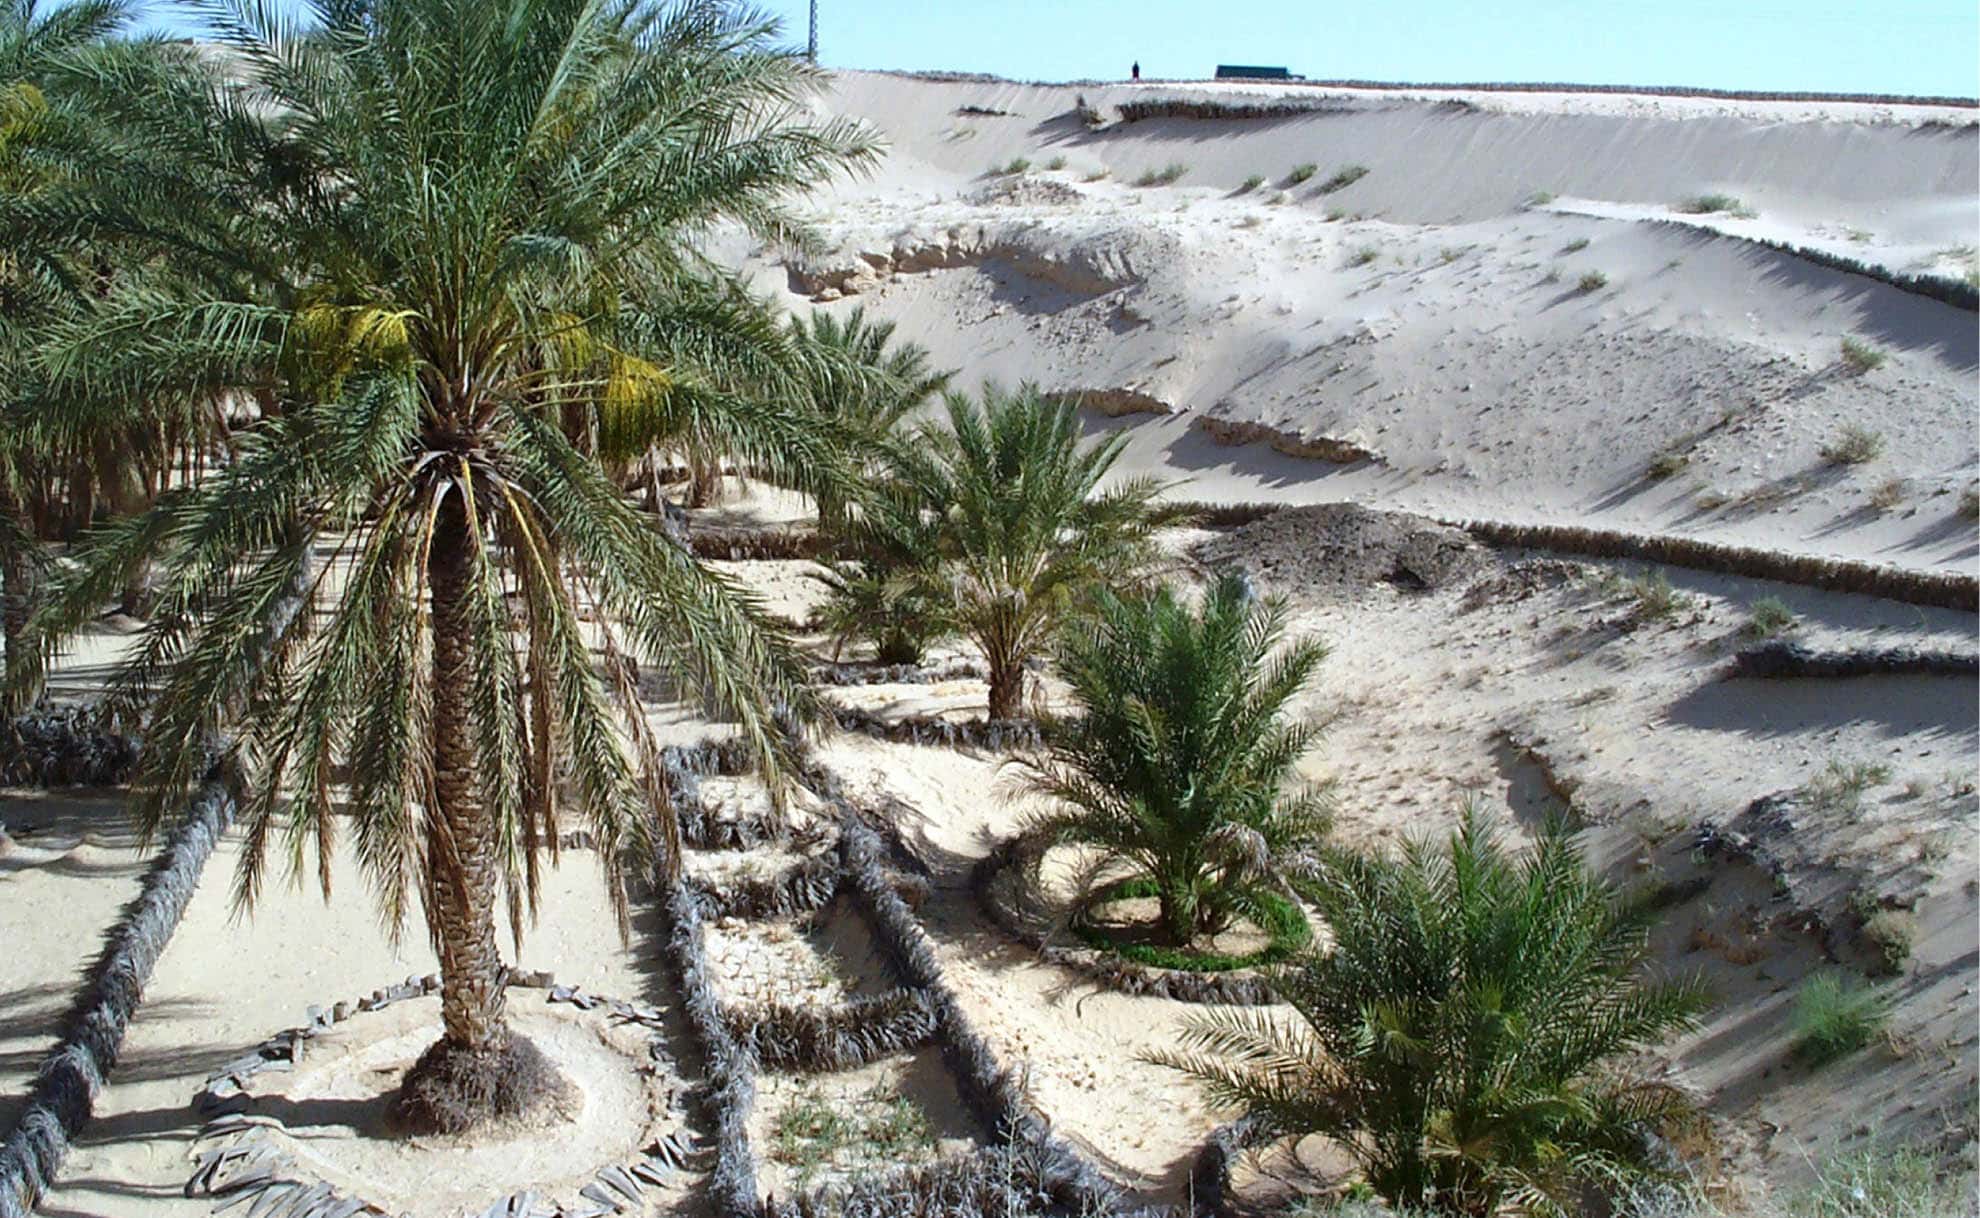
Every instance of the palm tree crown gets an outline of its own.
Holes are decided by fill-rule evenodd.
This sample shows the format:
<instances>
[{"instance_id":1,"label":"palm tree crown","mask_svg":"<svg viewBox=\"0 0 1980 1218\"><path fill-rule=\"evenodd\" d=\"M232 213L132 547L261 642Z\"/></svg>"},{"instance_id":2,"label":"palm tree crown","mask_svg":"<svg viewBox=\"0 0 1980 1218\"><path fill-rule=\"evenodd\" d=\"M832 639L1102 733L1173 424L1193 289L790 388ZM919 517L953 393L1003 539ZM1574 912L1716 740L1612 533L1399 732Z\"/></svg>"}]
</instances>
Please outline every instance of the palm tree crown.
<instances>
[{"instance_id":1,"label":"palm tree crown","mask_svg":"<svg viewBox=\"0 0 1980 1218\"><path fill-rule=\"evenodd\" d=\"M248 401L256 415L227 470L94 537L29 629L37 657L79 628L135 565L150 557L167 573L160 608L120 677L120 693L148 710L140 809L148 827L207 766L209 745L224 728L256 776L237 897L251 903L271 849L298 867L311 846L325 860L346 823L390 926L400 927L417 897L441 960L445 1055L499 1078L507 1048L494 911L502 889L516 933L536 900L538 854L555 851L560 791L595 831L622 917L624 865L664 845L658 770L625 655L660 663L731 715L773 771L785 745L779 717L808 710L799 667L744 594L669 541L604 477L597 455L640 451L662 435L712 436L770 468L832 469L830 440L773 392L792 352L783 328L700 258L694 238L720 220L776 242L804 239L779 198L872 157L874 146L853 126L799 121L815 72L770 44L774 26L721 4L577 0L314 0L301 26L248 3L218 21L227 75L196 61L128 81L123 143L77 165L71 186L0 214L9 243L109 233L172 265L173 277L132 275L41 352L51 411L83 429L129 400L181 393ZM314 612L280 613L299 593ZM348 816L332 815L337 776Z\"/></svg>"},{"instance_id":2,"label":"palm tree crown","mask_svg":"<svg viewBox=\"0 0 1980 1218\"><path fill-rule=\"evenodd\" d=\"M1143 599L1100 592L1091 614L1067 628L1055 651L1056 667L1079 713L1047 723L1047 753L1028 765L1030 789L1063 805L1045 816L1042 826L1059 840L1089 844L1129 863L1154 885L1168 939L1179 946L1223 926L1287 865L1301 858L1325 831L1329 815L1321 791L1290 782L1294 766L1312 744L1317 728L1285 719L1286 706L1309 683L1326 650L1312 638L1285 647L1286 610L1281 602L1256 600L1241 576L1215 582L1194 613L1166 587Z\"/></svg>"},{"instance_id":3,"label":"palm tree crown","mask_svg":"<svg viewBox=\"0 0 1980 1218\"><path fill-rule=\"evenodd\" d=\"M1303 887L1330 930L1332 943L1279 972L1273 988L1299 1015L1292 1026L1263 1011L1223 1013L1196 1020L1184 1040L1195 1052L1158 1058L1204 1079L1215 1099L1242 1107L1274 1133L1330 1135L1355 1155L1372 1186L1394 1205L1460 1215L1490 1215L1512 1202L1524 1213L1575 1214L1586 1187L1618 1184L1649 1169L1649 1135L1687 1116L1689 1108L1673 1087L1626 1076L1612 1062L1691 1026L1705 999L1698 983L1646 980L1648 912L1628 904L1588 870L1564 829L1549 829L1523 857L1506 852L1483 820L1470 812L1443 850L1419 841L1397 858L1356 855L1334 860Z\"/></svg>"}]
</instances>

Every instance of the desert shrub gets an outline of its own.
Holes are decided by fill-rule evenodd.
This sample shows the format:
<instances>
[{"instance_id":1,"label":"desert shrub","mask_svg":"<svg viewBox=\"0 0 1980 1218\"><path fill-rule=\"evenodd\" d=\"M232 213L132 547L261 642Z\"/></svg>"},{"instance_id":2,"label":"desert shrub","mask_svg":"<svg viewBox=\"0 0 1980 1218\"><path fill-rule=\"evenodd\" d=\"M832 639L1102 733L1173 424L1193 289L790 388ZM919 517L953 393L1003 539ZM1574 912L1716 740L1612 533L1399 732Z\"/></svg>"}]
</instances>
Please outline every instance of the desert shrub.
<instances>
[{"instance_id":1,"label":"desert shrub","mask_svg":"<svg viewBox=\"0 0 1980 1218\"><path fill-rule=\"evenodd\" d=\"M1892 772L1887 765L1862 761L1845 763L1839 759L1832 759L1821 773L1804 785L1801 791L1804 798L1818 811L1854 812L1860 807L1863 794L1872 787L1889 781Z\"/></svg>"},{"instance_id":2,"label":"desert shrub","mask_svg":"<svg viewBox=\"0 0 1980 1218\"><path fill-rule=\"evenodd\" d=\"M1592 270L1582 274L1577 282L1578 290L1585 294L1599 291L1608 284L1609 280L1605 273L1599 270Z\"/></svg>"},{"instance_id":3,"label":"desert shrub","mask_svg":"<svg viewBox=\"0 0 1980 1218\"><path fill-rule=\"evenodd\" d=\"M1590 243L1588 238L1577 238L1562 246L1561 253L1570 255L1586 249Z\"/></svg>"},{"instance_id":4,"label":"desert shrub","mask_svg":"<svg viewBox=\"0 0 1980 1218\"><path fill-rule=\"evenodd\" d=\"M1062 156L1056 156L1046 163L1045 168L1048 171L1057 172L1065 169L1068 163L1067 158Z\"/></svg>"},{"instance_id":5,"label":"desert shrub","mask_svg":"<svg viewBox=\"0 0 1980 1218\"><path fill-rule=\"evenodd\" d=\"M1688 467L1690 460L1689 454L1677 448L1668 448L1661 451L1652 458L1646 467L1645 476L1652 480L1665 480L1678 474Z\"/></svg>"},{"instance_id":6,"label":"desert shrub","mask_svg":"<svg viewBox=\"0 0 1980 1218\"><path fill-rule=\"evenodd\" d=\"M1077 96L1074 112L1082 124L1090 128L1104 125L1105 118L1101 111L1089 104L1086 98L1082 94Z\"/></svg>"},{"instance_id":7,"label":"desert shrub","mask_svg":"<svg viewBox=\"0 0 1980 1218\"><path fill-rule=\"evenodd\" d=\"M1852 336L1844 336L1840 342L1840 358L1846 367L1857 373L1867 373L1883 366L1888 358L1885 352Z\"/></svg>"},{"instance_id":8,"label":"desert shrub","mask_svg":"<svg viewBox=\"0 0 1980 1218\"><path fill-rule=\"evenodd\" d=\"M1289 867L1303 867L1328 826L1328 806L1319 790L1294 782L1294 767L1315 740L1316 728L1286 719L1287 704L1307 686L1326 652L1316 639L1286 643L1287 609L1279 600L1258 600L1242 577L1228 575L1213 586L1195 611L1165 588L1138 599L1100 591L1089 616L1068 628L1055 651L1056 666L1079 712L1045 723L1046 754L1023 764L1029 790L1058 802L1037 824L1059 842L1085 844L1129 866L1157 900L1166 946L1183 949L1242 915L1264 927L1284 913L1264 900Z\"/></svg>"},{"instance_id":9,"label":"desert shrub","mask_svg":"<svg viewBox=\"0 0 1980 1218\"><path fill-rule=\"evenodd\" d=\"M1909 490L1909 484L1906 479L1894 476L1879 484L1869 495L1869 505L1879 511L1891 511L1902 504Z\"/></svg>"},{"instance_id":10,"label":"desert shrub","mask_svg":"<svg viewBox=\"0 0 1980 1218\"><path fill-rule=\"evenodd\" d=\"M1172 162L1158 170L1153 169L1146 171L1136 178L1134 184L1140 187L1149 187L1173 184L1188 173L1190 167L1180 162Z\"/></svg>"},{"instance_id":11,"label":"desert shrub","mask_svg":"<svg viewBox=\"0 0 1980 1218\"><path fill-rule=\"evenodd\" d=\"M1888 1007L1883 995L1870 986L1832 970L1819 973L1805 981L1798 992L1795 1011L1793 1054L1812 1067L1827 1064L1868 1044L1883 1030L1888 1018Z\"/></svg>"},{"instance_id":12,"label":"desert shrub","mask_svg":"<svg viewBox=\"0 0 1980 1218\"><path fill-rule=\"evenodd\" d=\"M1680 205L1678 211L1695 215L1723 213L1732 215L1737 218L1752 218L1758 214L1737 197L1722 193L1711 193L1692 197Z\"/></svg>"},{"instance_id":13,"label":"desert shrub","mask_svg":"<svg viewBox=\"0 0 1980 1218\"><path fill-rule=\"evenodd\" d=\"M1082 180L1087 183L1095 183L1104 180L1109 176L1111 171L1103 167L1084 176Z\"/></svg>"},{"instance_id":14,"label":"desert shrub","mask_svg":"<svg viewBox=\"0 0 1980 1218\"><path fill-rule=\"evenodd\" d=\"M1958 511L1961 516L1970 519L1980 519L1980 486L1969 486L1961 492L1958 503Z\"/></svg>"},{"instance_id":15,"label":"desert shrub","mask_svg":"<svg viewBox=\"0 0 1980 1218\"><path fill-rule=\"evenodd\" d=\"M1536 207L1545 206L1553 202L1556 197L1555 193L1547 190L1538 190L1529 195L1526 202L1528 206Z\"/></svg>"},{"instance_id":16,"label":"desert shrub","mask_svg":"<svg viewBox=\"0 0 1980 1218\"><path fill-rule=\"evenodd\" d=\"M1876 966L1875 972L1882 977L1899 975L1911 959L1917 934L1917 922L1914 915L1905 910L1879 908L1862 920L1861 935L1866 946L1871 950Z\"/></svg>"},{"instance_id":17,"label":"desert shrub","mask_svg":"<svg viewBox=\"0 0 1980 1218\"><path fill-rule=\"evenodd\" d=\"M1655 621L1668 619L1692 604L1691 598L1674 587L1662 571L1652 571L1628 580L1622 589L1632 602L1632 617L1639 621Z\"/></svg>"},{"instance_id":18,"label":"desert shrub","mask_svg":"<svg viewBox=\"0 0 1980 1218\"><path fill-rule=\"evenodd\" d=\"M1350 254L1349 263L1350 267L1360 267L1374 262L1379 256L1379 248L1370 245L1360 247Z\"/></svg>"},{"instance_id":19,"label":"desert shrub","mask_svg":"<svg viewBox=\"0 0 1980 1218\"><path fill-rule=\"evenodd\" d=\"M1031 161L1018 156L1000 166L993 167L992 174L999 176L1011 176L1025 174L1031 167Z\"/></svg>"},{"instance_id":20,"label":"desert shrub","mask_svg":"<svg viewBox=\"0 0 1980 1218\"><path fill-rule=\"evenodd\" d=\"M1776 597L1762 597L1754 602L1750 607L1748 620L1742 632L1753 638L1773 638L1793 630L1798 626L1798 619L1785 603Z\"/></svg>"},{"instance_id":21,"label":"desert shrub","mask_svg":"<svg viewBox=\"0 0 1980 1218\"><path fill-rule=\"evenodd\" d=\"M1330 194L1345 188L1360 180L1370 172L1368 167L1360 165L1349 165L1336 172L1316 189L1318 194Z\"/></svg>"},{"instance_id":22,"label":"desert shrub","mask_svg":"<svg viewBox=\"0 0 1980 1218\"><path fill-rule=\"evenodd\" d=\"M1302 163L1292 168L1288 173L1286 179L1287 185L1292 186L1300 185L1311 179L1317 172L1318 165L1314 163Z\"/></svg>"},{"instance_id":23,"label":"desert shrub","mask_svg":"<svg viewBox=\"0 0 1980 1218\"><path fill-rule=\"evenodd\" d=\"M1980 1212L1973 1175L1970 1170L1941 1176L1932 1155L1921 1149L1872 1145L1850 1152L1823 1157L1817 1182L1789 1204L1787 1212L1800 1218L1962 1218Z\"/></svg>"},{"instance_id":24,"label":"desert shrub","mask_svg":"<svg viewBox=\"0 0 1980 1218\"><path fill-rule=\"evenodd\" d=\"M1866 464L1882 454L1885 442L1881 434L1856 424L1844 425L1835 438L1821 447L1820 455L1831 464L1844 465Z\"/></svg>"},{"instance_id":25,"label":"desert shrub","mask_svg":"<svg viewBox=\"0 0 1980 1218\"><path fill-rule=\"evenodd\" d=\"M1253 174L1248 176L1240 186L1240 191L1248 193L1262 186L1266 180L1264 175Z\"/></svg>"},{"instance_id":26,"label":"desert shrub","mask_svg":"<svg viewBox=\"0 0 1980 1218\"><path fill-rule=\"evenodd\" d=\"M1299 886L1334 935L1330 949L1310 949L1274 976L1273 987L1298 1016L1294 1025L1265 1009L1209 1013L1186 1024L1184 1050L1154 1057L1203 1080L1213 1100L1241 1108L1270 1135L1325 1134L1353 1156L1371 1187L1392 1205L1489 1215L1516 1198L1526 1213L1577 1212L1585 1191L1657 1174L1649 1132L1672 1133L1694 1115L1675 1087L1626 1073L1621 1060L1691 1026L1705 999L1697 983L1647 980L1649 915L1590 871L1564 828L1551 826L1523 856L1509 853L1484 821L1470 810L1444 848L1419 840L1398 857L1339 854Z\"/></svg>"}]
</instances>

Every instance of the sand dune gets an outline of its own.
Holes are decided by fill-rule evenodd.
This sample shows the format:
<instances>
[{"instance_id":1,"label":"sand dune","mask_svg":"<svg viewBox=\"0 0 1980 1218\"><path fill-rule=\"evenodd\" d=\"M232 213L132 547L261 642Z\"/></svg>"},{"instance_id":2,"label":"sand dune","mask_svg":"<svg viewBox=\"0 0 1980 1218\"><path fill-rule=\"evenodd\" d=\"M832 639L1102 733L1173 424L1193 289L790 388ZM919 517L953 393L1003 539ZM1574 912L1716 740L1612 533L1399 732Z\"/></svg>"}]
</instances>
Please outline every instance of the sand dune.
<instances>
[{"instance_id":1,"label":"sand dune","mask_svg":"<svg viewBox=\"0 0 1980 1218\"><path fill-rule=\"evenodd\" d=\"M1105 393L1130 428L1130 468L1188 480L1190 498L1313 501L1348 498L1453 516L1582 522L1712 537L1916 567L1970 564L1980 549L1960 497L1975 479L1976 337L1973 313L1756 243L1765 240L1850 257L1901 274L1969 275L1980 238L1980 130L1971 111L1918 107L1511 94L1418 98L1365 91L1279 90L1327 110L1274 121L1114 120L1128 97L1230 94L1213 86L1032 86L843 73L820 105L873 122L891 142L887 160L870 179L839 186L814 204L829 253L783 260L770 251L726 250L796 309L858 300L928 346L962 378L1034 379L1050 391ZM1881 452L1863 465L1837 464L1823 455L1849 427L1878 437ZM1845 337L1888 357L1867 373L1843 363ZM1687 201L1717 193L1754 213L1690 214ZM1172 185L1132 184L1170 164L1187 168ZM1090 129L1075 110L1082 100L1110 121ZM1028 160L1022 175L990 171Z\"/></svg>"}]
</instances>

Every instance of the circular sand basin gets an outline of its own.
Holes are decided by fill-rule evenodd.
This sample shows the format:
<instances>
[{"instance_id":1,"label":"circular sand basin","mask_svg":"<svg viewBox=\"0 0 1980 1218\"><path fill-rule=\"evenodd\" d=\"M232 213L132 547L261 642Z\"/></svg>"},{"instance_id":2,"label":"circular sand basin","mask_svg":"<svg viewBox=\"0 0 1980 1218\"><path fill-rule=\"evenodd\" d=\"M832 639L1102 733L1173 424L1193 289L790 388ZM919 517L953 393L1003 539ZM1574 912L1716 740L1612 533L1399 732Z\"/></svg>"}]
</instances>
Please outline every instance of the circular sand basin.
<instances>
[{"instance_id":1,"label":"circular sand basin","mask_svg":"<svg viewBox=\"0 0 1980 1218\"><path fill-rule=\"evenodd\" d=\"M388 1114L402 1075L441 1033L438 997L410 998L327 1027L302 1044L301 1060L291 1069L262 1071L247 1082L243 1112L256 1127L251 1137L294 1162L280 1172L290 1179L322 1184L387 1212L437 1216L481 1212L494 1201L527 1190L552 1203L573 1200L605 1170L638 1162L644 1151L680 1123L674 1100L678 1082L655 1062L652 1030L614 1020L603 1008L585 1012L566 1004L546 1004L529 991L511 991L507 1015L511 1030L533 1041L564 1077L570 1091L560 1103L527 1119L495 1125L464 1136L405 1136L392 1128Z\"/></svg>"}]
</instances>

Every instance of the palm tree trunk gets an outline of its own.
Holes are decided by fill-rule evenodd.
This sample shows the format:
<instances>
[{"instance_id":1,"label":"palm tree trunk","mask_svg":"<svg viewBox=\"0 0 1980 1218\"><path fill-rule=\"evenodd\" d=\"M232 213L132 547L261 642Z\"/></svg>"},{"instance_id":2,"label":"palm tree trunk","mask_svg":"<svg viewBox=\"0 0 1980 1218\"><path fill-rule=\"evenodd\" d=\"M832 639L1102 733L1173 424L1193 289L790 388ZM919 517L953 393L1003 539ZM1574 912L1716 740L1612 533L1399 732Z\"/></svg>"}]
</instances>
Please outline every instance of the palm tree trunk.
<instances>
[{"instance_id":1,"label":"palm tree trunk","mask_svg":"<svg viewBox=\"0 0 1980 1218\"><path fill-rule=\"evenodd\" d=\"M0 629L4 629L4 645L7 669L0 669L0 681L9 676L19 654L33 600L33 573L27 557L13 545L0 542ZM24 691L23 702L32 701L33 691Z\"/></svg>"},{"instance_id":2,"label":"palm tree trunk","mask_svg":"<svg viewBox=\"0 0 1980 1218\"><path fill-rule=\"evenodd\" d=\"M988 713L991 720L1016 719L1020 715L1024 681L1024 671L1021 661L1013 657L997 656L988 656L989 674L989 696Z\"/></svg>"},{"instance_id":3,"label":"palm tree trunk","mask_svg":"<svg viewBox=\"0 0 1980 1218\"><path fill-rule=\"evenodd\" d=\"M506 1044L505 999L495 913L498 874L494 827L484 803L467 702L471 673L472 627L469 607L478 540L470 534L462 498L467 488L458 488L440 507L428 561L432 606L433 658L432 682L435 809L428 844L432 880L430 917L441 965L443 1022L446 1040L463 1049L492 1052Z\"/></svg>"}]
</instances>

